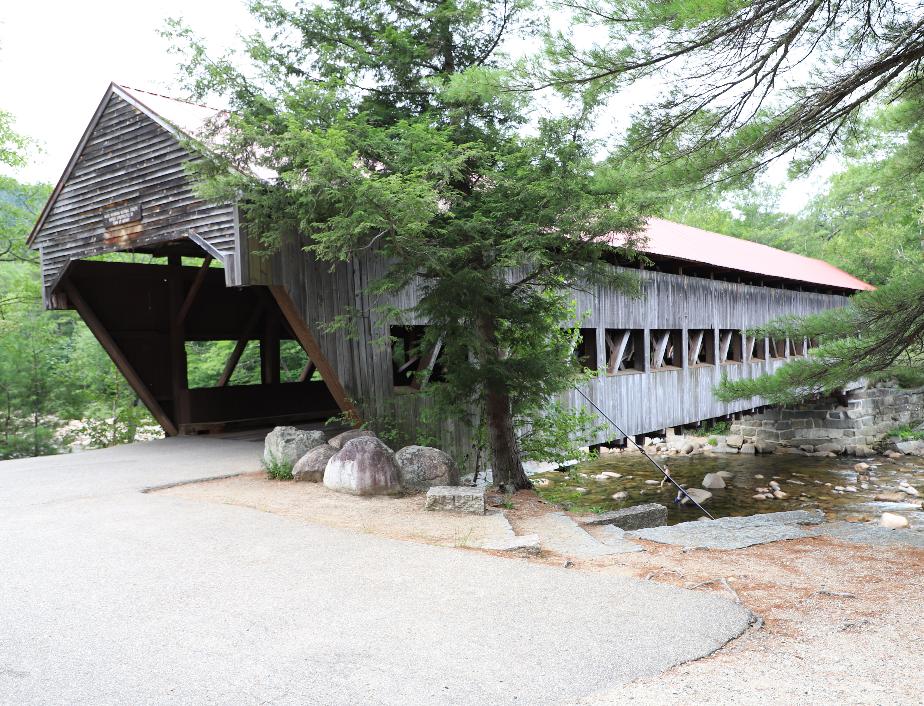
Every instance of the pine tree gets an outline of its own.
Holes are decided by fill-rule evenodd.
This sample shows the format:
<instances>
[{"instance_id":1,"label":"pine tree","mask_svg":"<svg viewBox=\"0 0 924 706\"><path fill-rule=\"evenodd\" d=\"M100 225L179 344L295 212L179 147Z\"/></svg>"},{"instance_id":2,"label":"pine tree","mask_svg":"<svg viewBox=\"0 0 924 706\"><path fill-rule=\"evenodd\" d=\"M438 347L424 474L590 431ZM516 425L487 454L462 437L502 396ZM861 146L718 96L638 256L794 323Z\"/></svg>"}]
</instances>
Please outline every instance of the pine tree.
<instances>
[{"instance_id":1,"label":"pine tree","mask_svg":"<svg viewBox=\"0 0 924 706\"><path fill-rule=\"evenodd\" d=\"M374 292L397 292L413 280L421 281L423 294L416 312L429 321L428 342L442 341L445 379L427 388L444 412L479 409L485 425L495 482L500 486L527 487L517 430L545 411L553 397L579 381L581 374L573 359L574 334L566 327L575 317L566 289L608 272L606 233L638 227L637 209L614 174L602 174L593 161L595 144L586 137L593 106L578 102L572 116L539 119L530 95L510 89L519 79L514 65L500 50L505 42L534 28L536 17L525 0L335 0L288 9L277 3L254 2L251 9L267 30L247 41L250 67L237 66L233 57L214 60L190 31L175 23L169 35L186 49L186 67L197 95L219 93L229 100L232 115L221 129L221 145L200 171L203 192L219 199L243 193L244 218L269 248L292 229L304 235L306 248L332 262L371 248L392 264L386 277L372 285ZM279 176L269 185L249 178L228 166L267 167Z\"/></svg>"}]
</instances>

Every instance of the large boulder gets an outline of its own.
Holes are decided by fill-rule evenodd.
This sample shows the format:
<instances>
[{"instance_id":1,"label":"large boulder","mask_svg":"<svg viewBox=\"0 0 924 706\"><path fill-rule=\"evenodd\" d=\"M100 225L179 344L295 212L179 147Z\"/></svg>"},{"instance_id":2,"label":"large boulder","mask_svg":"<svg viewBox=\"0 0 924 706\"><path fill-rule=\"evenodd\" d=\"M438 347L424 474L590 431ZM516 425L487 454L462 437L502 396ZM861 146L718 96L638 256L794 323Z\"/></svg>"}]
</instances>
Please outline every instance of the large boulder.
<instances>
[{"instance_id":1,"label":"large boulder","mask_svg":"<svg viewBox=\"0 0 924 706\"><path fill-rule=\"evenodd\" d=\"M331 445L325 443L314 447L307 452L295 465L292 472L294 481L322 482L328 461L339 451Z\"/></svg>"},{"instance_id":2,"label":"large boulder","mask_svg":"<svg viewBox=\"0 0 924 706\"><path fill-rule=\"evenodd\" d=\"M394 452L375 436L361 436L346 442L340 450L330 458L325 469L323 480L325 486L334 490L360 495L394 494L400 491L400 475Z\"/></svg>"},{"instance_id":3,"label":"large boulder","mask_svg":"<svg viewBox=\"0 0 924 706\"><path fill-rule=\"evenodd\" d=\"M303 430L289 426L277 426L265 438L264 461L268 463L272 462L293 465L311 449L326 442L325 434L321 431L315 430Z\"/></svg>"},{"instance_id":4,"label":"large boulder","mask_svg":"<svg viewBox=\"0 0 924 706\"><path fill-rule=\"evenodd\" d=\"M349 441L356 438L365 437L375 437L376 435L373 431L365 429L351 429L335 436L330 439L327 443L336 449L340 449Z\"/></svg>"},{"instance_id":5,"label":"large boulder","mask_svg":"<svg viewBox=\"0 0 924 706\"><path fill-rule=\"evenodd\" d=\"M724 478L717 473L709 473L705 475L701 484L703 488L708 490L725 488L726 484Z\"/></svg>"},{"instance_id":6,"label":"large boulder","mask_svg":"<svg viewBox=\"0 0 924 706\"><path fill-rule=\"evenodd\" d=\"M409 488L428 488L434 486L449 486L458 484L458 473L456 465L452 458L442 450L431 447L412 445L401 449L395 454L401 475L402 484Z\"/></svg>"}]
</instances>

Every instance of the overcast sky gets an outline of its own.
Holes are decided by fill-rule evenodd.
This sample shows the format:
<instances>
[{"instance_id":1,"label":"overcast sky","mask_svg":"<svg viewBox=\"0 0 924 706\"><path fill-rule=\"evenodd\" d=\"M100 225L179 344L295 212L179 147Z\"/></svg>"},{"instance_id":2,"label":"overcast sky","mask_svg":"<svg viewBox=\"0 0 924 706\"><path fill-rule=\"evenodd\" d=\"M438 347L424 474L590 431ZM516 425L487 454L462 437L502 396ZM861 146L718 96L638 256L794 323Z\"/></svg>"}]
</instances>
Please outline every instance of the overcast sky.
<instances>
[{"instance_id":1,"label":"overcast sky","mask_svg":"<svg viewBox=\"0 0 924 706\"><path fill-rule=\"evenodd\" d=\"M37 0L0 1L0 109L13 113L18 131L37 140L42 149L25 168L12 172L19 180L54 182L58 179L110 81L176 96L177 57L167 53L167 43L157 33L168 17L182 17L216 49L233 46L239 34L254 29L243 3L236 0L156 0L146 3L111 0L85 0L81 2ZM823 183L821 174L787 189L782 206L788 210L797 210ZM785 165L778 165L771 170L772 181L785 181Z\"/></svg>"}]
</instances>

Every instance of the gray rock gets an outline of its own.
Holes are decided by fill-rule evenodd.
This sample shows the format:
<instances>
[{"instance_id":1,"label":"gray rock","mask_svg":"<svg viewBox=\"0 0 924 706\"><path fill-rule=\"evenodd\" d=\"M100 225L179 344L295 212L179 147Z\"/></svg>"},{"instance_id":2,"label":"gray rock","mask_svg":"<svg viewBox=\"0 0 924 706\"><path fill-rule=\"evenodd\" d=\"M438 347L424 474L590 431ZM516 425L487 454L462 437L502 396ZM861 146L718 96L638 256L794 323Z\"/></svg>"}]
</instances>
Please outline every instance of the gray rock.
<instances>
[{"instance_id":1,"label":"gray rock","mask_svg":"<svg viewBox=\"0 0 924 706\"><path fill-rule=\"evenodd\" d=\"M738 435L731 435L726 437L725 444L730 447L740 449L744 442L742 436Z\"/></svg>"},{"instance_id":2,"label":"gray rock","mask_svg":"<svg viewBox=\"0 0 924 706\"><path fill-rule=\"evenodd\" d=\"M376 437L376 435L373 431L365 429L352 429L341 433L331 438L327 443L334 447L336 449L340 449L349 441L356 438L367 437Z\"/></svg>"},{"instance_id":3,"label":"gray rock","mask_svg":"<svg viewBox=\"0 0 924 706\"><path fill-rule=\"evenodd\" d=\"M455 462L448 454L438 448L412 445L401 449L395 454L401 475L402 484L406 487L413 488L427 488L433 486L449 486L458 484L458 472Z\"/></svg>"},{"instance_id":4,"label":"gray rock","mask_svg":"<svg viewBox=\"0 0 924 706\"><path fill-rule=\"evenodd\" d=\"M687 442L680 448L680 452L684 454L691 454L695 448L691 442Z\"/></svg>"},{"instance_id":5,"label":"gray rock","mask_svg":"<svg viewBox=\"0 0 924 706\"><path fill-rule=\"evenodd\" d=\"M314 447L301 457L295 465L293 469L293 478L295 481L318 482L322 482L327 464L332 456L339 452L337 449L325 443Z\"/></svg>"},{"instance_id":6,"label":"gray rock","mask_svg":"<svg viewBox=\"0 0 924 706\"><path fill-rule=\"evenodd\" d=\"M891 529L899 529L908 527L909 523L907 518L901 515L895 513L885 512L881 514L880 523L881 526Z\"/></svg>"},{"instance_id":7,"label":"gray rock","mask_svg":"<svg viewBox=\"0 0 924 706\"><path fill-rule=\"evenodd\" d=\"M479 514L485 514L485 487L434 486L427 491L425 509L433 511L452 511Z\"/></svg>"},{"instance_id":8,"label":"gray rock","mask_svg":"<svg viewBox=\"0 0 924 706\"><path fill-rule=\"evenodd\" d=\"M681 504L686 505L691 505L691 498L697 503L701 505L707 501L712 497L712 494L706 490L695 488L686 489L686 495L680 493L681 500Z\"/></svg>"},{"instance_id":9,"label":"gray rock","mask_svg":"<svg viewBox=\"0 0 924 706\"><path fill-rule=\"evenodd\" d=\"M535 556L540 554L541 548L539 535L534 533L501 540L491 541L484 543L481 548L493 551L497 551L519 556Z\"/></svg>"},{"instance_id":10,"label":"gray rock","mask_svg":"<svg viewBox=\"0 0 924 706\"><path fill-rule=\"evenodd\" d=\"M756 448L755 444L749 443L743 443L740 449L740 454L753 455L756 453Z\"/></svg>"},{"instance_id":11,"label":"gray rock","mask_svg":"<svg viewBox=\"0 0 924 706\"><path fill-rule=\"evenodd\" d=\"M916 440L911 441L899 441L894 444L896 450L903 454L920 456L924 455L924 441Z\"/></svg>"},{"instance_id":12,"label":"gray rock","mask_svg":"<svg viewBox=\"0 0 924 706\"><path fill-rule=\"evenodd\" d=\"M293 465L311 449L326 442L325 434L317 430L303 430L289 426L277 426L265 438L264 459L267 463L272 462L284 463Z\"/></svg>"},{"instance_id":13,"label":"gray rock","mask_svg":"<svg viewBox=\"0 0 924 706\"><path fill-rule=\"evenodd\" d=\"M816 452L829 453L840 453L844 451L845 447L844 443L828 442L816 446L815 448Z\"/></svg>"},{"instance_id":14,"label":"gray rock","mask_svg":"<svg viewBox=\"0 0 924 706\"><path fill-rule=\"evenodd\" d=\"M714 446L706 446L707 450L714 453L735 454L739 453L739 449L734 447L729 446L726 444L719 443L718 445Z\"/></svg>"},{"instance_id":15,"label":"gray rock","mask_svg":"<svg viewBox=\"0 0 924 706\"><path fill-rule=\"evenodd\" d=\"M324 474L324 485L334 490L360 495L392 494L400 491L400 475L394 452L375 436L360 436L346 442L340 450L328 461Z\"/></svg>"},{"instance_id":16,"label":"gray rock","mask_svg":"<svg viewBox=\"0 0 924 706\"><path fill-rule=\"evenodd\" d=\"M664 525L667 523L667 508L657 503L648 503L618 510L583 517L578 521L583 525L611 525L624 530L633 530Z\"/></svg>"},{"instance_id":17,"label":"gray rock","mask_svg":"<svg viewBox=\"0 0 924 706\"><path fill-rule=\"evenodd\" d=\"M811 536L815 530L807 531L801 525L818 525L824 521L824 513L819 510L810 511L798 510L784 512L760 514L747 517L729 517L710 520L706 518L674 525L644 529L631 533L627 536L663 543L693 548L738 549L753 545Z\"/></svg>"},{"instance_id":18,"label":"gray rock","mask_svg":"<svg viewBox=\"0 0 924 706\"><path fill-rule=\"evenodd\" d=\"M712 489L721 489L726 487L723 477L715 473L707 473L701 484L703 488L711 490Z\"/></svg>"}]
</instances>

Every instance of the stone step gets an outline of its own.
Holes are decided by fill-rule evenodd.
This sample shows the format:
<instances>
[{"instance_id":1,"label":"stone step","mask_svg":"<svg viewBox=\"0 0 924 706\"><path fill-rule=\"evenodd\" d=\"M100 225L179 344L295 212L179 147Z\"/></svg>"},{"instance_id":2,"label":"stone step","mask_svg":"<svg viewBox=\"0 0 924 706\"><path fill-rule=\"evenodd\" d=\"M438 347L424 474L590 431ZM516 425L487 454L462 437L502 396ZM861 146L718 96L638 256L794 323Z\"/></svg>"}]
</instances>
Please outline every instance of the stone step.
<instances>
[{"instance_id":1,"label":"stone step","mask_svg":"<svg viewBox=\"0 0 924 706\"><path fill-rule=\"evenodd\" d=\"M618 554L630 551L641 551L642 547L626 540L620 542L614 533L610 537L612 543L604 543L596 539L563 512L555 512L527 519L521 523L525 532L539 535L542 548L567 557L582 559Z\"/></svg>"}]
</instances>

